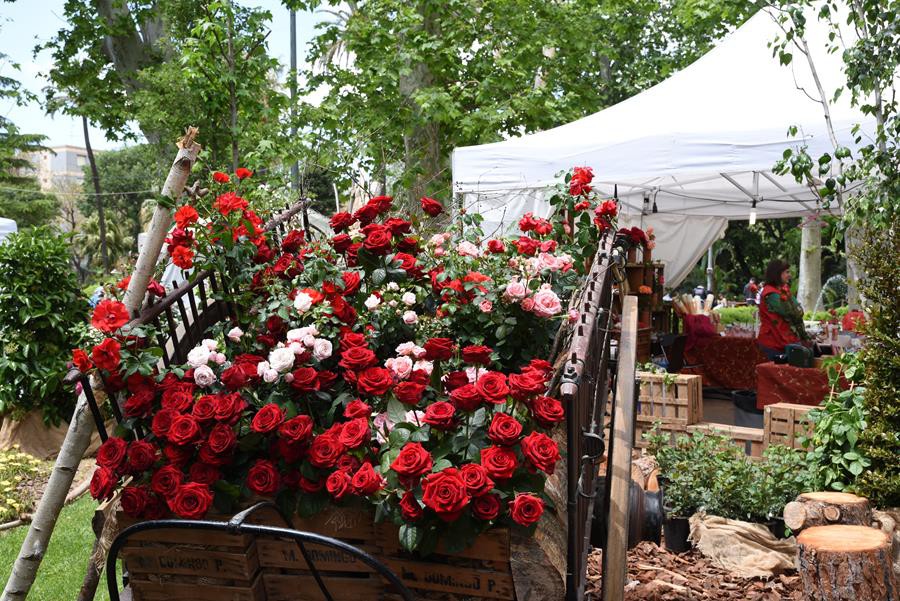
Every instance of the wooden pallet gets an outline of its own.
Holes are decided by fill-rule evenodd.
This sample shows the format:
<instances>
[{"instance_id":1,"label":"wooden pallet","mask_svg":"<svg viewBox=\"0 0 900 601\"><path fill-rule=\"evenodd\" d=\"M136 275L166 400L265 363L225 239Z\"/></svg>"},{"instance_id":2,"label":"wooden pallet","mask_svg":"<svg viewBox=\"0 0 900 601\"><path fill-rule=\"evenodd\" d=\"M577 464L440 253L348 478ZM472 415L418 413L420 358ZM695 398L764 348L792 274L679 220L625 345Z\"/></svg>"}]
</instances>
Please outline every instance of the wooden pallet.
<instances>
[{"instance_id":1,"label":"wooden pallet","mask_svg":"<svg viewBox=\"0 0 900 601\"><path fill-rule=\"evenodd\" d=\"M779 444L798 449L803 448L799 442L800 436L807 436L811 434L812 427L807 414L814 407L806 405L789 403L777 403L765 406L764 415L764 447L773 444Z\"/></svg>"},{"instance_id":2,"label":"wooden pallet","mask_svg":"<svg viewBox=\"0 0 900 601\"><path fill-rule=\"evenodd\" d=\"M648 444L642 437L645 432L650 432L658 422L661 431L669 434L671 439L687 430L687 426L702 422L702 377L693 375L676 375L672 384L666 385L666 380L671 380L673 376L646 372L639 372L635 375L639 383L638 409L635 418L635 446L644 447Z\"/></svg>"},{"instance_id":3,"label":"wooden pallet","mask_svg":"<svg viewBox=\"0 0 900 601\"><path fill-rule=\"evenodd\" d=\"M711 433L717 433L729 437L739 446L744 449L745 453L753 457L761 457L764 448L763 439L764 429L735 426L724 424L705 422L687 426L687 432L693 432L697 431Z\"/></svg>"}]
</instances>

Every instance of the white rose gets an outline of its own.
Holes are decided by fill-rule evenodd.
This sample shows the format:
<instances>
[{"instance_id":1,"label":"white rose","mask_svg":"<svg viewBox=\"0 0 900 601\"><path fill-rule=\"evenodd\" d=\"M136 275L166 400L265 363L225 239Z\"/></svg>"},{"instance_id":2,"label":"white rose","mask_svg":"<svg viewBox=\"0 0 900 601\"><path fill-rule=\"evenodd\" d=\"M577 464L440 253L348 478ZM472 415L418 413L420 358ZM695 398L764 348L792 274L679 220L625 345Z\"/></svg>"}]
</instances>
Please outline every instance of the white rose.
<instances>
[{"instance_id":1,"label":"white rose","mask_svg":"<svg viewBox=\"0 0 900 601\"><path fill-rule=\"evenodd\" d=\"M399 290L399 285L395 282L392 281L387 284L387 288L392 291L396 291Z\"/></svg>"},{"instance_id":2,"label":"white rose","mask_svg":"<svg viewBox=\"0 0 900 601\"><path fill-rule=\"evenodd\" d=\"M223 365L226 361L226 357L224 353L210 353L210 359L218 365Z\"/></svg>"},{"instance_id":3,"label":"white rose","mask_svg":"<svg viewBox=\"0 0 900 601\"><path fill-rule=\"evenodd\" d=\"M303 292L298 292L295 298L294 302L294 306L300 313L304 313L309 310L312 306L313 300L311 296Z\"/></svg>"},{"instance_id":4,"label":"white rose","mask_svg":"<svg viewBox=\"0 0 900 601\"><path fill-rule=\"evenodd\" d=\"M313 355L317 360L322 361L331 357L333 350L333 345L328 339L316 339L313 348Z\"/></svg>"},{"instance_id":5,"label":"white rose","mask_svg":"<svg viewBox=\"0 0 900 601\"><path fill-rule=\"evenodd\" d=\"M416 304L417 299L415 294L411 292L405 292L401 298L402 302L408 306L412 306Z\"/></svg>"},{"instance_id":6,"label":"white rose","mask_svg":"<svg viewBox=\"0 0 900 601\"><path fill-rule=\"evenodd\" d=\"M263 377L266 371L270 370L271 367L268 361L262 361L257 364L257 376Z\"/></svg>"},{"instance_id":7,"label":"white rose","mask_svg":"<svg viewBox=\"0 0 900 601\"><path fill-rule=\"evenodd\" d=\"M286 348L290 348L294 355L304 353L305 349L301 343L296 341L291 341Z\"/></svg>"},{"instance_id":8,"label":"white rose","mask_svg":"<svg viewBox=\"0 0 900 601\"><path fill-rule=\"evenodd\" d=\"M210 386L216 382L216 376L212 369L206 365L202 365L194 369L194 380L197 385L204 388Z\"/></svg>"},{"instance_id":9,"label":"white rose","mask_svg":"<svg viewBox=\"0 0 900 601\"><path fill-rule=\"evenodd\" d=\"M413 311L407 311L403 313L402 320L408 325L412 325L418 322L418 318L417 314Z\"/></svg>"},{"instance_id":10,"label":"white rose","mask_svg":"<svg viewBox=\"0 0 900 601\"><path fill-rule=\"evenodd\" d=\"M310 335L306 335L302 340L302 344L306 347L311 348L314 346L316 340L314 336Z\"/></svg>"},{"instance_id":11,"label":"white rose","mask_svg":"<svg viewBox=\"0 0 900 601\"><path fill-rule=\"evenodd\" d=\"M275 382L278 378L279 373L275 369L270 369L265 371L262 377L265 382L271 383Z\"/></svg>"},{"instance_id":12,"label":"white rose","mask_svg":"<svg viewBox=\"0 0 900 601\"><path fill-rule=\"evenodd\" d=\"M365 301L364 304L370 311L375 309L380 305L381 301L377 296L373 294L368 297Z\"/></svg>"},{"instance_id":13,"label":"white rose","mask_svg":"<svg viewBox=\"0 0 900 601\"><path fill-rule=\"evenodd\" d=\"M284 347L282 348L277 348L271 351L268 357L271 368L280 373L288 372L294 364L294 351L288 347Z\"/></svg>"},{"instance_id":14,"label":"white rose","mask_svg":"<svg viewBox=\"0 0 900 601\"><path fill-rule=\"evenodd\" d=\"M430 376L433 370L433 363L430 361L424 360L420 360L415 363L414 368L415 370L419 370L423 371Z\"/></svg>"},{"instance_id":15,"label":"white rose","mask_svg":"<svg viewBox=\"0 0 900 601\"><path fill-rule=\"evenodd\" d=\"M210 339L206 339L202 340L202 345L206 346L210 351L216 351L218 347L218 343L216 340Z\"/></svg>"},{"instance_id":16,"label":"white rose","mask_svg":"<svg viewBox=\"0 0 900 601\"><path fill-rule=\"evenodd\" d=\"M390 300L388 303L389 306L393 308L397 307L398 303L396 300Z\"/></svg>"},{"instance_id":17,"label":"white rose","mask_svg":"<svg viewBox=\"0 0 900 601\"><path fill-rule=\"evenodd\" d=\"M297 342L301 341L304 335L305 335L302 328L300 329L292 329L287 332L286 336L287 342Z\"/></svg>"},{"instance_id":18,"label":"white rose","mask_svg":"<svg viewBox=\"0 0 900 601\"><path fill-rule=\"evenodd\" d=\"M193 349L188 353L187 360L191 367L196 368L207 364L210 358L210 350L205 346L201 345Z\"/></svg>"},{"instance_id":19,"label":"white rose","mask_svg":"<svg viewBox=\"0 0 900 601\"><path fill-rule=\"evenodd\" d=\"M239 342L244 333L239 327L234 327L227 333L227 337L234 342Z\"/></svg>"}]
</instances>

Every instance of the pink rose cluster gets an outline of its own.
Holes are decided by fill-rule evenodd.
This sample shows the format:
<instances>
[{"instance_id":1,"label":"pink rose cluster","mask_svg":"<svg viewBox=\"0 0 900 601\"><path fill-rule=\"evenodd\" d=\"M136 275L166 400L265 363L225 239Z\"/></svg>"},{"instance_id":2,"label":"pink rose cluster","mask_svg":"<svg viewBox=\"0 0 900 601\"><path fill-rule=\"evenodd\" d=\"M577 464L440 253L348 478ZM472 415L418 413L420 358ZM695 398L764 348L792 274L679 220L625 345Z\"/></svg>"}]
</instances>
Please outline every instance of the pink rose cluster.
<instances>
[{"instance_id":1,"label":"pink rose cluster","mask_svg":"<svg viewBox=\"0 0 900 601\"><path fill-rule=\"evenodd\" d=\"M508 303L518 303L524 311L533 313L539 317L546 318L554 317L562 312L562 303L559 297L552 289L551 284L543 284L532 296L529 292L528 287L521 280L512 280L506 286L503 297Z\"/></svg>"}]
</instances>

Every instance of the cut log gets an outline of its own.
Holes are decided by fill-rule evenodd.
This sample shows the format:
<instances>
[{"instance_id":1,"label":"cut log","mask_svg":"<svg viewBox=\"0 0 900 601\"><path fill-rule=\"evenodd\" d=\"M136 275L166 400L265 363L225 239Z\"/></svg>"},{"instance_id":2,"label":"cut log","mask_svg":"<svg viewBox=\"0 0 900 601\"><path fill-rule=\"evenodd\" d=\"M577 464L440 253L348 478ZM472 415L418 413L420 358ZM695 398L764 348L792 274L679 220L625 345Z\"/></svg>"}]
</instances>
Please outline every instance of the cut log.
<instances>
[{"instance_id":1,"label":"cut log","mask_svg":"<svg viewBox=\"0 0 900 601\"><path fill-rule=\"evenodd\" d=\"M849 525L814 526L805 530L797 537L800 575L806 599L810 601L898 601L898 583L891 569L891 540L886 533L872 527Z\"/></svg>"},{"instance_id":2,"label":"cut log","mask_svg":"<svg viewBox=\"0 0 900 601\"><path fill-rule=\"evenodd\" d=\"M835 492L810 492L799 495L796 500L787 504L784 509L783 514L786 526L796 533L810 527L838 524L850 525L871 526L872 522L872 515L868 499L847 493Z\"/></svg>"}]
</instances>

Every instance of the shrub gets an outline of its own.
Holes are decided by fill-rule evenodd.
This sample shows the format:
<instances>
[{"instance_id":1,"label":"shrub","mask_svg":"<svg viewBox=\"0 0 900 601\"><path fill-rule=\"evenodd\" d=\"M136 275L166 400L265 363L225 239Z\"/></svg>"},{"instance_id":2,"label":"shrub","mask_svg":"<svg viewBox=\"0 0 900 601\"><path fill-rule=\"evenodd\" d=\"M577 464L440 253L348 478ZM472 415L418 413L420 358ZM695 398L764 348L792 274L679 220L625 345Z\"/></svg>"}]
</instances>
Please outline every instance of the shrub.
<instances>
[{"instance_id":1,"label":"shrub","mask_svg":"<svg viewBox=\"0 0 900 601\"><path fill-rule=\"evenodd\" d=\"M862 355L865 371L864 405L868 415L868 426L860 435L860 450L871 462L870 469L860 475L857 485L861 493L870 498L877 506L900 506L900 389L900 303L897 298L900 267L897 258L900 251L900 238L895 227L878 232L870 232L858 254L865 276L860 283L860 290L865 300L868 319L866 330L867 339Z\"/></svg>"},{"instance_id":2,"label":"shrub","mask_svg":"<svg viewBox=\"0 0 900 601\"><path fill-rule=\"evenodd\" d=\"M724 308L718 311L721 324L725 326L737 323L748 324L754 324L756 320L757 307L748 305L746 306Z\"/></svg>"},{"instance_id":3,"label":"shrub","mask_svg":"<svg viewBox=\"0 0 900 601\"><path fill-rule=\"evenodd\" d=\"M74 406L74 396L61 385L71 350L80 344L80 337L72 331L73 325L84 321L87 316L87 305L79 290L75 274L69 262L69 250L65 240L46 228L36 228L9 237L0 248L0 339L3 351L0 361L0 414L11 413L14 418L34 409L42 409L45 423L56 425L71 413Z\"/></svg>"},{"instance_id":4,"label":"shrub","mask_svg":"<svg viewBox=\"0 0 900 601\"><path fill-rule=\"evenodd\" d=\"M24 514L31 512L35 499L37 481L41 480L49 476L50 471L48 463L20 451L15 444L11 449L0 451L0 524L17 519Z\"/></svg>"}]
</instances>

